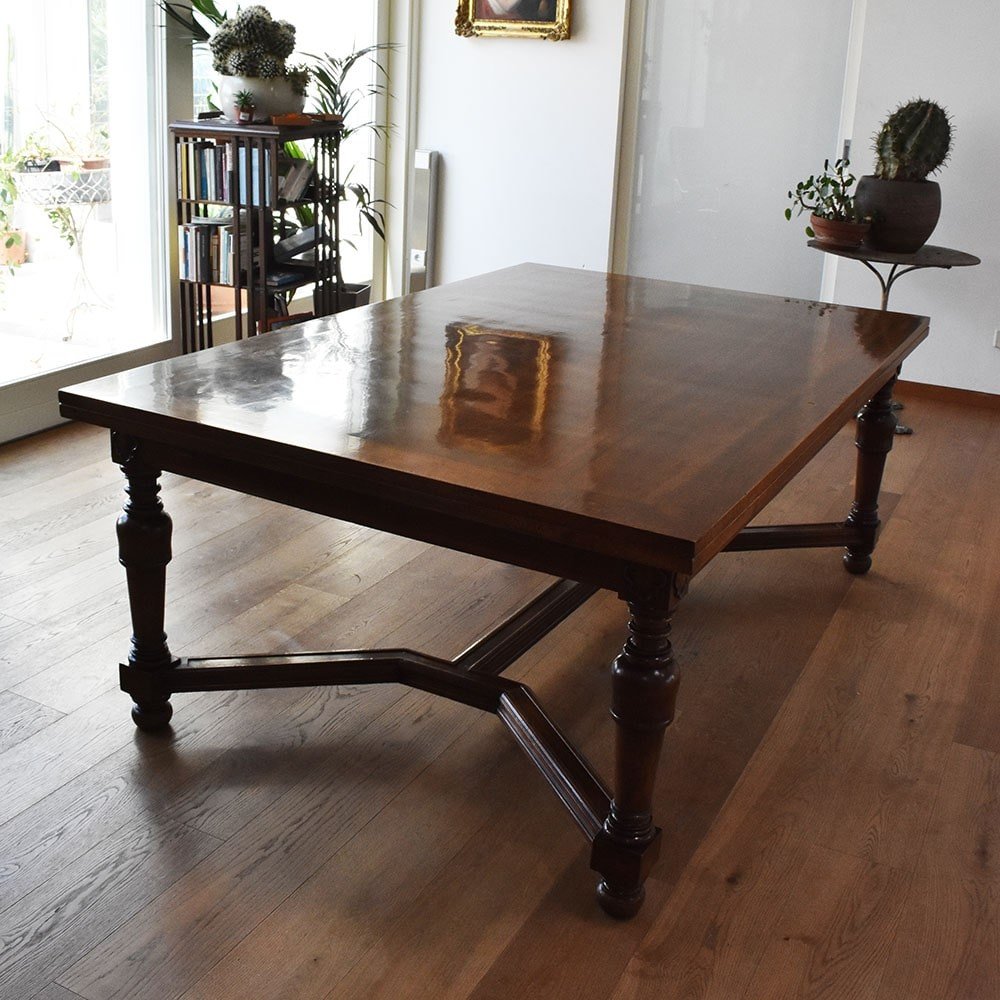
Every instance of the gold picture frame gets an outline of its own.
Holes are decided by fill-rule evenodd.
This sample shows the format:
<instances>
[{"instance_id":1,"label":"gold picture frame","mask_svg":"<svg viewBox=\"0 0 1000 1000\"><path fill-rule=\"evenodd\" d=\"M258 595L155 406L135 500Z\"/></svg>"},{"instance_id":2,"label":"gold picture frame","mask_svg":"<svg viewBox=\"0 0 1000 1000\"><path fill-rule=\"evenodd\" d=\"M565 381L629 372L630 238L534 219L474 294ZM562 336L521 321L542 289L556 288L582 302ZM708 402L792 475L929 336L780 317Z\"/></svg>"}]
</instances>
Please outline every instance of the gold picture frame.
<instances>
[{"instance_id":1,"label":"gold picture frame","mask_svg":"<svg viewBox=\"0 0 1000 1000\"><path fill-rule=\"evenodd\" d=\"M565 40L570 37L570 0L459 0L458 12L456 18L456 33L462 37L502 35L537 37L554 41Z\"/></svg>"}]
</instances>

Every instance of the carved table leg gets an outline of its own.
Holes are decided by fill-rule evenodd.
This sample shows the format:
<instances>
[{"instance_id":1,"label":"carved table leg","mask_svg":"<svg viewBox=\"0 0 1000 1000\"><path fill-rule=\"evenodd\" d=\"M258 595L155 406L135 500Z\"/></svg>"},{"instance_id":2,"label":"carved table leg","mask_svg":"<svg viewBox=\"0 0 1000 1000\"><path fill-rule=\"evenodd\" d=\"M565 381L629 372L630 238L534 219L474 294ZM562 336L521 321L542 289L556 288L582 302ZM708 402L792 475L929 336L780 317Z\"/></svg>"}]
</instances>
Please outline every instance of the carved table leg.
<instances>
[{"instance_id":1,"label":"carved table leg","mask_svg":"<svg viewBox=\"0 0 1000 1000\"><path fill-rule=\"evenodd\" d=\"M597 891L598 901L607 914L626 919L637 913L645 896L644 881L659 852L660 830L653 825L651 810L654 782L665 730L673 717L678 683L670 640L670 616L684 590L686 577L644 569L631 574L622 596L629 606L629 636L612 669L612 716L616 725L616 756L614 798L607 819L592 845L591 867L602 875Z\"/></svg>"},{"instance_id":2,"label":"carved table leg","mask_svg":"<svg viewBox=\"0 0 1000 1000\"><path fill-rule=\"evenodd\" d=\"M858 450L856 470L855 497L846 524L863 529L864 539L860 545L851 546L846 549L843 560L848 572L861 575L867 572L872 564L871 555L875 546L879 526L878 499L886 458L893 444L896 421L892 408L892 394L896 378L895 374L860 411L857 421L856 446Z\"/></svg>"},{"instance_id":3,"label":"carved table leg","mask_svg":"<svg viewBox=\"0 0 1000 1000\"><path fill-rule=\"evenodd\" d=\"M166 727L173 714L168 694L164 694L157 683L157 673L170 668L177 662L170 653L164 627L166 565L170 561L172 523L159 498L159 471L143 463L140 442L112 432L112 458L125 472L127 501L117 523L120 562L125 566L133 633L127 663L122 669L123 686L133 697L132 719L141 730L152 731Z\"/></svg>"}]
</instances>

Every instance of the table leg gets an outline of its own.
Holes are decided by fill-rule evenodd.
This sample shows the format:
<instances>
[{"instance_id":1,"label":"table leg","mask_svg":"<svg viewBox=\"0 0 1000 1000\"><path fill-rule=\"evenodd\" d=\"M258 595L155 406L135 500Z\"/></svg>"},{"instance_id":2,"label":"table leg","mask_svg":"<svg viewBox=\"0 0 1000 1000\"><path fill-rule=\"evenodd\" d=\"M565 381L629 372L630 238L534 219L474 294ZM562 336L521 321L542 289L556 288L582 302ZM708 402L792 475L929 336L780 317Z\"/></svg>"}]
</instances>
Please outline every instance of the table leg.
<instances>
[{"instance_id":1,"label":"table leg","mask_svg":"<svg viewBox=\"0 0 1000 1000\"><path fill-rule=\"evenodd\" d=\"M856 441L857 453L855 496L847 521L847 525L863 528L864 540L861 544L848 547L843 557L844 565L850 573L861 575L870 569L879 526L878 499L887 455L892 448L896 422L892 407L892 394L896 379L895 374L858 413Z\"/></svg>"},{"instance_id":2,"label":"table leg","mask_svg":"<svg viewBox=\"0 0 1000 1000\"><path fill-rule=\"evenodd\" d=\"M133 632L127 662L123 667L123 685L133 696L132 718L140 729L151 731L167 727L172 714L169 696L159 692L155 683L155 673L171 667L177 662L169 651L164 625L166 566L170 562L172 523L158 496L160 470L150 468L143 461L139 441L112 432L112 457L125 474L127 499L117 523L120 562L125 567Z\"/></svg>"},{"instance_id":3,"label":"table leg","mask_svg":"<svg viewBox=\"0 0 1000 1000\"><path fill-rule=\"evenodd\" d=\"M616 755L614 797L604 825L593 842L591 866L603 876L597 888L598 901L607 914L626 919L637 913L645 896L644 881L659 852L660 830L653 824L651 810L654 782L665 730L673 718L678 682L670 643L671 615L686 586L686 577L644 569L631 574L627 591L621 594L629 609L629 636L612 669L612 714L616 728Z\"/></svg>"}]
</instances>

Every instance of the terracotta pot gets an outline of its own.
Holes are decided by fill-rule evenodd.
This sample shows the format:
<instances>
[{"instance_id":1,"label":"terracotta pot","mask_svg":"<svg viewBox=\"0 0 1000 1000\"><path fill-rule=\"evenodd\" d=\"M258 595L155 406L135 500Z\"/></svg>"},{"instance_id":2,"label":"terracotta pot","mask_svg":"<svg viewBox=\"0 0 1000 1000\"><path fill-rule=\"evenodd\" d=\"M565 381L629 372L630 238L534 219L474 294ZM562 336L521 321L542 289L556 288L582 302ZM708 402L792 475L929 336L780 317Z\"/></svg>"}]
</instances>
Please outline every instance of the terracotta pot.
<instances>
[{"instance_id":1,"label":"terracotta pot","mask_svg":"<svg viewBox=\"0 0 1000 1000\"><path fill-rule=\"evenodd\" d=\"M860 212L871 217L872 223L864 244L874 249L898 253L912 253L920 249L931 236L940 216L941 198L939 185L932 181L906 181L882 180L870 175L861 177L854 200Z\"/></svg>"},{"instance_id":2,"label":"terracotta pot","mask_svg":"<svg viewBox=\"0 0 1000 1000\"><path fill-rule=\"evenodd\" d=\"M815 234L815 239L819 242L832 247L851 248L860 246L869 228L869 222L850 222L823 218L813 214L810 219L810 225Z\"/></svg>"},{"instance_id":3,"label":"terracotta pot","mask_svg":"<svg viewBox=\"0 0 1000 1000\"><path fill-rule=\"evenodd\" d=\"M26 233L22 231L6 231L0 233L0 266L18 266L24 263L26 259ZM7 246L8 241L13 239L11 245Z\"/></svg>"}]
</instances>

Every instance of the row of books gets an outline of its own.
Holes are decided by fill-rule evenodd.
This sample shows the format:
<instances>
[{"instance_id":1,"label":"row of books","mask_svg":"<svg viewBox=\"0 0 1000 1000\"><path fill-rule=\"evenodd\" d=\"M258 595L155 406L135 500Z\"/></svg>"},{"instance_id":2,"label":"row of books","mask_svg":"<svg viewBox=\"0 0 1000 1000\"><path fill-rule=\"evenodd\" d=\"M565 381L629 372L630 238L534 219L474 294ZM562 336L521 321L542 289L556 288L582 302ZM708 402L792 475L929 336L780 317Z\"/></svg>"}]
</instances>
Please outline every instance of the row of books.
<instances>
[{"instance_id":1,"label":"row of books","mask_svg":"<svg viewBox=\"0 0 1000 1000\"><path fill-rule=\"evenodd\" d=\"M228 143L216 143L209 141L191 141L177 143L177 173L182 197L217 202L232 202L234 179L238 184L238 203L256 206L271 204L270 175L270 152L267 148L236 146L236 164L233 164L233 146ZM277 192L279 200L296 201L304 196L314 176L314 164L311 160L289 157L281 151L278 158ZM263 176L260 167L262 151L264 163ZM262 178L265 189L261 193Z\"/></svg>"},{"instance_id":2,"label":"row of books","mask_svg":"<svg viewBox=\"0 0 1000 1000\"><path fill-rule=\"evenodd\" d=\"M178 227L179 277L183 280L228 285L235 284L235 230L232 217L218 219L198 218ZM245 225L241 229L242 238L241 257L245 266L250 250L250 235Z\"/></svg>"}]
</instances>

